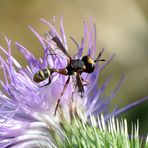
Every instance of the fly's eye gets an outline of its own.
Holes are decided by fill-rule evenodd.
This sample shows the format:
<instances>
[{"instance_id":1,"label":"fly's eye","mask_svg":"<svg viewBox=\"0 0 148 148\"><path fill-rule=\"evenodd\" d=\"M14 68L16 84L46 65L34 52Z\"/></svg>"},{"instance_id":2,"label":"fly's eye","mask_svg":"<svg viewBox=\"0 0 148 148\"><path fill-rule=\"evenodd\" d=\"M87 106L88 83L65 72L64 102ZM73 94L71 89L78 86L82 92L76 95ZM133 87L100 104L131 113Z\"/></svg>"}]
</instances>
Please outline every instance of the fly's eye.
<instances>
[{"instance_id":1,"label":"fly's eye","mask_svg":"<svg viewBox=\"0 0 148 148\"><path fill-rule=\"evenodd\" d=\"M92 73L94 71L95 67L95 65L93 64L87 64L86 67L86 72L88 73Z\"/></svg>"},{"instance_id":2,"label":"fly's eye","mask_svg":"<svg viewBox=\"0 0 148 148\"><path fill-rule=\"evenodd\" d=\"M88 73L92 73L93 72L95 68L95 64L91 57L87 56L83 56L82 60L84 63L86 68L85 72Z\"/></svg>"},{"instance_id":3,"label":"fly's eye","mask_svg":"<svg viewBox=\"0 0 148 148\"><path fill-rule=\"evenodd\" d=\"M94 68L94 64L88 64L88 66L90 69Z\"/></svg>"},{"instance_id":4,"label":"fly's eye","mask_svg":"<svg viewBox=\"0 0 148 148\"><path fill-rule=\"evenodd\" d=\"M89 64L93 64L94 66L94 62L91 57L87 56L83 56L82 60L85 64L85 65Z\"/></svg>"},{"instance_id":5,"label":"fly's eye","mask_svg":"<svg viewBox=\"0 0 148 148\"><path fill-rule=\"evenodd\" d=\"M87 56L83 56L82 60L86 65L88 63L89 57Z\"/></svg>"}]
</instances>

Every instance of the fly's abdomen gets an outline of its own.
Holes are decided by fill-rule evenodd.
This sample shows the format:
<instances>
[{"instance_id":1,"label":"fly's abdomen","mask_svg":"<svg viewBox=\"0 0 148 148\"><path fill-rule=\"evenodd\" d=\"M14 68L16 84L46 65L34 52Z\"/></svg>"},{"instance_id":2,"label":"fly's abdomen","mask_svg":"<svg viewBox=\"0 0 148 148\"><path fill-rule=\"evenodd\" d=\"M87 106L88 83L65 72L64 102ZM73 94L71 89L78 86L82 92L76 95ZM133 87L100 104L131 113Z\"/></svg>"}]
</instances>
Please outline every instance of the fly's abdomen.
<instances>
[{"instance_id":1,"label":"fly's abdomen","mask_svg":"<svg viewBox=\"0 0 148 148\"><path fill-rule=\"evenodd\" d=\"M51 74L50 69L46 68L47 69L38 70L40 71L36 72L33 79L34 79L34 81L38 83L41 82L50 77Z\"/></svg>"}]
</instances>

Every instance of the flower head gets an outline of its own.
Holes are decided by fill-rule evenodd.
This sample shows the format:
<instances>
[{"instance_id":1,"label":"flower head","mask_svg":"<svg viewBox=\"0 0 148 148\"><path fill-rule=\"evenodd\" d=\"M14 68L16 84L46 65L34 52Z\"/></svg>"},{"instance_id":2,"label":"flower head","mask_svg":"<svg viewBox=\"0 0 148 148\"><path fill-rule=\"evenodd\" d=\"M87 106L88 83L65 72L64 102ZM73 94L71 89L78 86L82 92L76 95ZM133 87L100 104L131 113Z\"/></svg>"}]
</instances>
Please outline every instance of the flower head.
<instances>
[{"instance_id":1,"label":"flower head","mask_svg":"<svg viewBox=\"0 0 148 148\"><path fill-rule=\"evenodd\" d=\"M44 55L39 60L28 50L24 46L17 42L15 44L17 48L25 57L28 63L27 67L22 67L16 59L11 55L11 40L5 37L8 47L8 51L1 46L0 49L6 54L7 58L5 61L0 55L1 68L3 71L5 80L0 82L2 86L2 90L0 92L0 146L6 147L16 145L19 147L36 146L40 143L53 147L56 145L52 136L50 130L56 129L58 133L62 135L60 124L65 117L68 121L72 121L73 115L83 119L84 115L88 120L92 116L90 115L97 116L103 113L106 121L111 116L116 116L120 113L142 102L147 99L147 97L122 109L115 108L114 112L108 113L108 108L111 101L114 97L123 78L108 97L102 95L110 80L110 76L99 89L98 85L98 81L100 73L104 68L111 61L115 54L111 55L104 63L99 62L95 64L95 70L91 74L83 73L81 75L84 80L90 82L86 85L84 85L84 96L82 99L80 93L78 90L76 80L76 76L70 76L69 82L64 90L65 84L68 78L68 75L63 75L56 72L51 73L50 78L50 85L44 86L49 82L49 78L37 84L33 79L36 73L40 71L43 72L43 69L62 69L66 67L68 58L52 38L54 34L62 44L66 51L69 49L63 25L63 20L61 17L60 29L60 33L58 33L54 25L43 19L41 19L42 22L49 26L50 33L48 32L43 36L42 36L30 26L29 27L38 39L44 50ZM87 22L84 22L84 34L80 44L73 38L71 38L77 48L77 53L71 57L74 59L81 59L83 55L84 49L88 49L86 54L94 60L97 53L96 46L96 31L95 26L91 22L88 28ZM60 102L58 107L56 116L53 116L57 102L60 97ZM61 95L62 91L65 92Z\"/></svg>"}]
</instances>

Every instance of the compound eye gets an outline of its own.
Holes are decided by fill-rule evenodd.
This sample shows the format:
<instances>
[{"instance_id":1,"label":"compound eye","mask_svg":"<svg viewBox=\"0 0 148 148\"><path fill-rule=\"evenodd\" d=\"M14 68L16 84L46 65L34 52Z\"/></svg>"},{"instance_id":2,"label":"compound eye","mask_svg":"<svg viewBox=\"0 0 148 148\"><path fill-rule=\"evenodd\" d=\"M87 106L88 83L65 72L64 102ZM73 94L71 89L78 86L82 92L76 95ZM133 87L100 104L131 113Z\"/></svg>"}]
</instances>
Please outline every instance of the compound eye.
<instances>
[{"instance_id":1,"label":"compound eye","mask_svg":"<svg viewBox=\"0 0 148 148\"><path fill-rule=\"evenodd\" d=\"M88 73L92 73L94 71L95 67L95 65L93 64L89 64L86 66L87 70Z\"/></svg>"},{"instance_id":2,"label":"compound eye","mask_svg":"<svg viewBox=\"0 0 148 148\"><path fill-rule=\"evenodd\" d=\"M95 67L95 65L93 64L86 64L86 66L85 64L86 68L85 72L88 73L92 73L94 71Z\"/></svg>"}]
</instances>

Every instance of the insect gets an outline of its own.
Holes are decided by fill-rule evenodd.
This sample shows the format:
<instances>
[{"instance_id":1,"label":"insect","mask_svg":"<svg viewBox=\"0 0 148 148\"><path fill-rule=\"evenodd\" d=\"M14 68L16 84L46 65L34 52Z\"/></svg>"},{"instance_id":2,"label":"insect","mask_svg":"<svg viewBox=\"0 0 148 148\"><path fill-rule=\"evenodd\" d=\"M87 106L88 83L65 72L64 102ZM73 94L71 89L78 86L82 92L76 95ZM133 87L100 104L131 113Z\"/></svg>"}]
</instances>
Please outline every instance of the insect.
<instances>
[{"instance_id":1,"label":"insect","mask_svg":"<svg viewBox=\"0 0 148 148\"><path fill-rule=\"evenodd\" d=\"M90 56L86 55L84 56L80 59L72 59L72 57L70 56L61 42L58 37L51 32L49 32L52 38L51 39L56 43L58 48L67 56L67 66L65 68L61 69L56 69L55 71L60 74L68 76L68 77L64 85L64 87L61 93L60 97L57 102L55 109L55 111L54 115L55 115L62 97L70 81L70 76L75 75L76 77L76 87L78 88L78 92L80 92L82 99L84 96L84 87L83 82L85 81L81 76L81 75L83 72L88 73L92 73L95 69L95 63L99 61L105 61L105 59L100 59L100 58L102 54L102 50L99 54L95 60L93 60Z\"/></svg>"}]
</instances>

